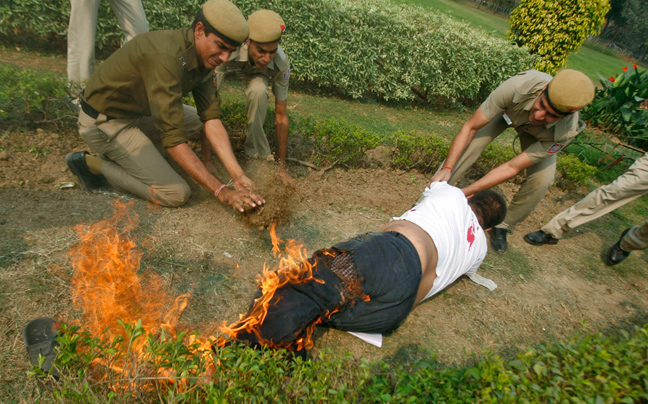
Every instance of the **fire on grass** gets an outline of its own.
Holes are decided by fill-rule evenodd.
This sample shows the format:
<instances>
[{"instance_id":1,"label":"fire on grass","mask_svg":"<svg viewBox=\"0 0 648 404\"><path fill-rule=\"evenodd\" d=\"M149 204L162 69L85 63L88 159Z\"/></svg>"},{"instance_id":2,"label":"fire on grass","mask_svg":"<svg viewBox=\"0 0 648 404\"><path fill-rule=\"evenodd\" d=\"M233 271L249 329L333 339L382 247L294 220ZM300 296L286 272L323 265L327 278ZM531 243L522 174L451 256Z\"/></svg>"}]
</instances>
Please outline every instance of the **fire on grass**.
<instances>
[{"instance_id":1,"label":"fire on grass","mask_svg":"<svg viewBox=\"0 0 648 404\"><path fill-rule=\"evenodd\" d=\"M146 389L173 384L181 389L189 383L188 378L174 375L171 368L160 366L154 369L150 365L164 363L164 358L154 358L149 346L151 336L158 338L176 338L178 332L176 328L183 310L187 307L190 295L185 294L172 298L165 290L163 279L151 270L139 273L142 253L129 235L137 227L138 217L132 209L132 202L127 204L117 201L114 206L114 214L111 218L91 224L81 224L74 228L81 240L70 249L69 255L74 271L72 282L72 295L75 308L82 312L82 318L77 325L95 337L104 339L104 343L115 349L109 358L102 354L91 362L94 377L110 382L112 389ZM239 332L244 331L255 334L262 345L278 349L283 348L300 350L313 348L312 336L315 326L333 313L326 313L307 326L292 345L276 343L263 338L258 331L265 318L269 305L276 303L275 290L290 282L324 282L313 277L313 266L307 259L307 250L291 239L285 242L276 236L276 222L270 229L275 257L280 257L278 268L271 271L266 264L258 281L262 294L255 302L249 313L230 326L222 325L219 330L234 340ZM216 373L218 363L211 354L213 346L225 346L229 339L191 335L183 342L197 355L201 355L207 365L190 376L205 381ZM125 328L131 327L141 322L143 337L129 339ZM284 252L279 248L284 243Z\"/></svg>"},{"instance_id":2,"label":"fire on grass","mask_svg":"<svg viewBox=\"0 0 648 404\"><path fill-rule=\"evenodd\" d=\"M127 204L117 201L114 206L114 214L111 218L88 225L82 224L74 228L81 240L70 249L69 255L74 271L72 282L72 297L75 308L82 312L82 319L78 325L93 336L104 339L105 344L115 348L114 353L108 357L102 355L90 363L94 376L100 379L110 379L112 389L151 388L151 383L141 383L142 376L151 376L145 380L174 384L176 379L168 368L160 367L154 370L157 374L147 375L147 364L161 362L150 357L148 334L171 339L177 336L176 326L182 312L188 304L189 294L184 294L172 299L164 289L163 279L152 271L147 271L142 275L138 274L142 253L129 235L137 226L139 219L131 207L132 203ZM139 320L144 332L141 337L129 339L125 328L134 326ZM190 342L211 359L209 348L212 342L207 340L197 344L193 336ZM188 381L177 379L180 386ZM121 322L128 327L121 326Z\"/></svg>"}]
</instances>

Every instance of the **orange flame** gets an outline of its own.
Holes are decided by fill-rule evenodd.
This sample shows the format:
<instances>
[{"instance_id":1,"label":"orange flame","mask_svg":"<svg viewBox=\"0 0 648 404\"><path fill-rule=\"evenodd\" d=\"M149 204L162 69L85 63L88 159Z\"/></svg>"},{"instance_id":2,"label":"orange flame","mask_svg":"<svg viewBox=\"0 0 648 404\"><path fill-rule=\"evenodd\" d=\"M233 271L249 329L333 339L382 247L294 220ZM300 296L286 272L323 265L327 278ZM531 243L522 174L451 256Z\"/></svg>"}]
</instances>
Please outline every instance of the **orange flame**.
<instances>
[{"instance_id":1,"label":"orange flame","mask_svg":"<svg viewBox=\"0 0 648 404\"><path fill-rule=\"evenodd\" d=\"M133 203L123 203L117 200L114 205L114 214L111 218L88 225L81 224L74 227L81 240L69 250L69 254L74 272L72 279L72 296L75 307L83 312L82 327L97 337L107 329L105 336L112 342L118 335L126 336L124 329L118 324L120 320L127 324L135 324L140 320L145 331L149 334L157 335L162 329L167 336L176 337L176 326L183 311L187 307L190 294L184 294L176 297L170 310L171 297L165 292L162 277L149 270L142 276L138 275L142 254L130 237L130 233L137 227L138 218L131 208ZM128 376L129 371L123 363L107 362L100 358L96 363ZM137 345L128 347L139 356L143 356L147 338L139 338ZM163 369L158 371L161 376L166 374ZM127 387L122 385L112 387Z\"/></svg>"},{"instance_id":2,"label":"orange flame","mask_svg":"<svg viewBox=\"0 0 648 404\"><path fill-rule=\"evenodd\" d=\"M224 324L218 329L234 340L242 332L250 333L255 335L260 344L278 349L282 348L299 350L304 349L311 349L313 345L312 336L315 326L322 322L322 317L318 318L308 326L294 344L277 342L264 338L260 331L260 326L265 321L269 306L277 304L277 299L273 299L277 290L289 283L298 283L313 282L324 283L324 281L313 277L313 265L307 260L308 256L307 251L302 245L291 239L285 242L276 235L276 222L271 225L269 230L271 237L275 257L280 257L278 269L274 270L269 270L268 266L264 263L263 272L258 278L258 284L261 290L261 296L255 300L252 308L247 315L240 315L239 321L228 326ZM284 242L284 253L278 246ZM324 314L324 317L330 317L334 312ZM226 341L221 339L218 344L223 345Z\"/></svg>"}]
</instances>

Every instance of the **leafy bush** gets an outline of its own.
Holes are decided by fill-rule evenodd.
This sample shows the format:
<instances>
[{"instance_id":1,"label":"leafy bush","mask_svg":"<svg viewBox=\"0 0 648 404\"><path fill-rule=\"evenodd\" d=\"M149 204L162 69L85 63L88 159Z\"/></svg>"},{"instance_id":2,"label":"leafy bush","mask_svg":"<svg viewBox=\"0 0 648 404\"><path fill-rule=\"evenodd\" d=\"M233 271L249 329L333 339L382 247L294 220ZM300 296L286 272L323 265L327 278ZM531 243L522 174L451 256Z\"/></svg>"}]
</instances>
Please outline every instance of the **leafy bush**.
<instances>
[{"instance_id":1,"label":"leafy bush","mask_svg":"<svg viewBox=\"0 0 648 404\"><path fill-rule=\"evenodd\" d=\"M52 395L60 402L104 403L109 402L224 403L293 402L414 403L467 403L471 402L494 403L554 403L565 402L622 403L647 402L648 396L648 324L630 334L622 330L618 337L599 334L587 335L565 343L547 344L519 348L517 356L510 361L494 354L473 358L468 366L449 366L435 360L434 356L408 364L392 364L379 360L373 363L355 359L349 355L337 355L322 350L312 360L290 359L284 351L253 350L238 344L218 349L212 354L207 340L198 335L181 333L172 337L161 334L156 336L145 334L140 324L124 325L125 337L111 342L84 333L73 327L64 329L55 363L59 376L57 380L50 378ZM117 364L125 364L123 371L115 370ZM36 366L31 374L43 374ZM144 347L137 354L133 347Z\"/></svg>"},{"instance_id":2,"label":"leafy bush","mask_svg":"<svg viewBox=\"0 0 648 404\"><path fill-rule=\"evenodd\" d=\"M74 116L66 105L65 100L67 95L65 83L53 73L40 73L27 69L22 69L8 65L0 64L0 80L3 84L0 88L0 125L5 126L13 126L28 127L52 125L70 125L74 120Z\"/></svg>"},{"instance_id":3,"label":"leafy bush","mask_svg":"<svg viewBox=\"0 0 648 404\"><path fill-rule=\"evenodd\" d=\"M648 110L639 108L640 103L648 98L648 75L645 70L640 71L636 63L631 70L626 67L617 77L611 77L607 79L599 75L602 89L597 89L595 99L583 112L583 118L594 125L617 134L622 139L633 145L648 150Z\"/></svg>"},{"instance_id":4,"label":"leafy bush","mask_svg":"<svg viewBox=\"0 0 648 404\"><path fill-rule=\"evenodd\" d=\"M576 185L583 184L594 176L598 170L597 168L582 161L573 155L565 154L561 154L558 159L557 168L561 175L561 177L557 183L562 189L574 189Z\"/></svg>"},{"instance_id":5,"label":"leafy bush","mask_svg":"<svg viewBox=\"0 0 648 404\"><path fill-rule=\"evenodd\" d=\"M319 121L309 120L302 121L304 141L313 144L311 159L317 164L339 164L353 167L357 167L361 165L364 159L366 151L377 147L380 143L380 137L375 133L365 130L359 126L350 124L341 119L330 118L332 119Z\"/></svg>"},{"instance_id":6,"label":"leafy bush","mask_svg":"<svg viewBox=\"0 0 648 404\"><path fill-rule=\"evenodd\" d=\"M422 135L415 132L406 132L400 131L393 134L389 142L393 144L394 150L392 160L394 167L407 170L415 168L425 172L434 171L446 157L449 150L450 142L445 139L438 136L430 135Z\"/></svg>"},{"instance_id":7,"label":"leafy bush","mask_svg":"<svg viewBox=\"0 0 648 404\"><path fill-rule=\"evenodd\" d=\"M537 69L552 74L565 65L567 57L572 53L577 51L587 38L599 32L609 8L609 0L520 0L519 4L511 14L509 36L519 45L528 47L531 53L539 55L541 59L536 65Z\"/></svg>"},{"instance_id":8,"label":"leafy bush","mask_svg":"<svg viewBox=\"0 0 648 404\"><path fill-rule=\"evenodd\" d=\"M505 79L532 66L535 60L526 50L444 15L413 6L396 5L386 0L315 0L306 2L301 0L236 0L245 16L260 8L270 8L282 15L288 26L282 42L291 59L293 79L298 83L322 88L356 98L370 95L386 100L414 100L413 87L431 102L473 102L481 99ZM0 31L19 37L27 34L45 39L64 38L69 16L69 2L65 0L53 0L46 2L31 0L8 0L0 4ZM152 29L171 29L188 26L203 1L158 0L143 3ZM97 47L120 45L122 36L121 29L109 8L108 2L101 2L97 31Z\"/></svg>"}]
</instances>

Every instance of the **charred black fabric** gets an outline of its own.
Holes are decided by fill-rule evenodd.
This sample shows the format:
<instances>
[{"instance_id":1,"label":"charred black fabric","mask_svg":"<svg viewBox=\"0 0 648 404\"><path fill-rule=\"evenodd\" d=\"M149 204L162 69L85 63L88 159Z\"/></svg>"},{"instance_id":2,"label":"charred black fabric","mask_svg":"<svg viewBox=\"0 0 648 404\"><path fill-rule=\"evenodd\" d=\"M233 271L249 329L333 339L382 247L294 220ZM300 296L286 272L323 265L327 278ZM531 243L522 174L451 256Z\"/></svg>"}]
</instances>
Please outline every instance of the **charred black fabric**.
<instances>
[{"instance_id":1,"label":"charred black fabric","mask_svg":"<svg viewBox=\"0 0 648 404\"><path fill-rule=\"evenodd\" d=\"M399 327L413 308L422 274L420 260L416 249L406 237L396 232L378 232L364 234L342 243L336 244L335 248L353 251L357 271L362 279L362 291L370 297L371 301L358 301L351 307L333 315L325 324L339 330L389 334Z\"/></svg>"},{"instance_id":2,"label":"charred black fabric","mask_svg":"<svg viewBox=\"0 0 648 404\"><path fill-rule=\"evenodd\" d=\"M292 343L307 326L318 318L337 309L342 310L334 314L328 319L323 318L325 325L343 330L364 332L389 333L395 330L405 319L413 307L421 277L421 265L416 249L407 238L396 232L377 232L360 235L348 241L337 244L327 251L352 253L360 280L362 292L370 297L370 301L362 301L360 295L352 302L348 301L348 287L339 276L327 269L333 260L321 250L315 253L309 260L314 266L313 277L324 281L324 284L312 281L301 283L291 283L276 291L272 302L276 303L269 308L265 321L260 327L261 336L275 343L283 342ZM248 341L254 344L258 342L254 335L238 334L237 339ZM255 299L261 295L258 290Z\"/></svg>"}]
</instances>

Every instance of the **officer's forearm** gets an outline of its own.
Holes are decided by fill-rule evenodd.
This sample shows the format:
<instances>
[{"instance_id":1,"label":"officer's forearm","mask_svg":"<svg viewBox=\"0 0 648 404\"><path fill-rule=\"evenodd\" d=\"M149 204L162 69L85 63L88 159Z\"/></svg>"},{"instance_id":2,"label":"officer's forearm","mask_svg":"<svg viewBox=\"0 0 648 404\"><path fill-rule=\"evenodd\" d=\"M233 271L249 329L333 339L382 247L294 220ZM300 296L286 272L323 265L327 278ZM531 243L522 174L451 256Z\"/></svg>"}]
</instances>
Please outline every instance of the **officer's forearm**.
<instances>
[{"instance_id":1,"label":"officer's forearm","mask_svg":"<svg viewBox=\"0 0 648 404\"><path fill-rule=\"evenodd\" d=\"M180 144L167 149L172 158L198 183L202 186L208 189L213 193L219 188L222 183L209 172L191 148L185 143Z\"/></svg>"},{"instance_id":2,"label":"officer's forearm","mask_svg":"<svg viewBox=\"0 0 648 404\"><path fill-rule=\"evenodd\" d=\"M232 149L227 132L218 118L205 122L204 129L205 135L222 164L230 175L235 181L245 173L237 161Z\"/></svg>"},{"instance_id":3,"label":"officer's forearm","mask_svg":"<svg viewBox=\"0 0 648 404\"><path fill-rule=\"evenodd\" d=\"M277 146L278 159L280 166L284 167L286 163L287 152L287 148L289 129L289 124L288 117L284 115L283 117L277 116L275 120L275 128L277 139L278 148Z\"/></svg>"}]
</instances>

